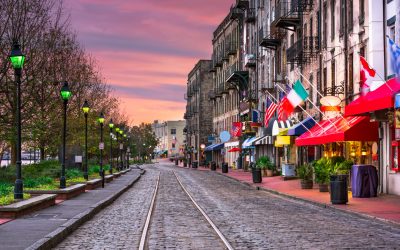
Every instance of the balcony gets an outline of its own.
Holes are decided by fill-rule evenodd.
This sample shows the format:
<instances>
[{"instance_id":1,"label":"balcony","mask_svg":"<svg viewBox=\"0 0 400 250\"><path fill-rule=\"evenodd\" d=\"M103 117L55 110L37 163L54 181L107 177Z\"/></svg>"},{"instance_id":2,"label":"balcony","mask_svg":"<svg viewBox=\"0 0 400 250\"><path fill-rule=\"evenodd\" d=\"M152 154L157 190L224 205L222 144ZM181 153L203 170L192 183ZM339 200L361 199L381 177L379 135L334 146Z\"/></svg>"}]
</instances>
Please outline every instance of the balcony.
<instances>
[{"instance_id":1,"label":"balcony","mask_svg":"<svg viewBox=\"0 0 400 250\"><path fill-rule=\"evenodd\" d=\"M249 0L236 0L236 1L235 7L238 8L243 9L247 9L249 6Z\"/></svg>"},{"instance_id":2,"label":"balcony","mask_svg":"<svg viewBox=\"0 0 400 250\"><path fill-rule=\"evenodd\" d=\"M223 85L219 85L218 87L217 85L216 94L216 98L218 98L222 97L222 95L224 91L224 87Z\"/></svg>"},{"instance_id":3,"label":"balcony","mask_svg":"<svg viewBox=\"0 0 400 250\"><path fill-rule=\"evenodd\" d=\"M245 57L245 67L256 67L256 58L255 54L246 54Z\"/></svg>"},{"instance_id":4,"label":"balcony","mask_svg":"<svg viewBox=\"0 0 400 250\"><path fill-rule=\"evenodd\" d=\"M250 23L252 23L256 21L256 10L253 8L249 8L246 10L245 17L245 22Z\"/></svg>"},{"instance_id":5,"label":"balcony","mask_svg":"<svg viewBox=\"0 0 400 250\"><path fill-rule=\"evenodd\" d=\"M236 55L238 51L238 43L236 42L228 42L225 47L225 50L228 55Z\"/></svg>"},{"instance_id":6,"label":"balcony","mask_svg":"<svg viewBox=\"0 0 400 250\"><path fill-rule=\"evenodd\" d=\"M188 87L187 93L187 97L189 98L193 96L193 91L192 93L191 87Z\"/></svg>"},{"instance_id":7,"label":"balcony","mask_svg":"<svg viewBox=\"0 0 400 250\"><path fill-rule=\"evenodd\" d=\"M303 37L305 38L300 39L294 43L291 47L288 48L286 52L287 56L287 62L290 64L300 64L309 63L311 60L316 58L318 54L319 50L319 38L317 37Z\"/></svg>"},{"instance_id":8,"label":"balcony","mask_svg":"<svg viewBox=\"0 0 400 250\"><path fill-rule=\"evenodd\" d=\"M244 14L244 11L242 9L238 8L231 8L230 11L230 19L233 20L242 19Z\"/></svg>"},{"instance_id":9,"label":"balcony","mask_svg":"<svg viewBox=\"0 0 400 250\"><path fill-rule=\"evenodd\" d=\"M302 13L311 11L313 4L313 0L290 0L292 1L284 0L280 0L275 7L275 10L273 14L273 20L272 24L273 26L289 30L295 31L296 27L298 27L301 23L301 16L304 14Z\"/></svg>"},{"instance_id":10,"label":"balcony","mask_svg":"<svg viewBox=\"0 0 400 250\"><path fill-rule=\"evenodd\" d=\"M278 46L280 46L283 39L286 33L286 32L278 28L271 27L271 30L266 32L262 29L259 30L259 46L269 49L276 50Z\"/></svg>"}]
</instances>

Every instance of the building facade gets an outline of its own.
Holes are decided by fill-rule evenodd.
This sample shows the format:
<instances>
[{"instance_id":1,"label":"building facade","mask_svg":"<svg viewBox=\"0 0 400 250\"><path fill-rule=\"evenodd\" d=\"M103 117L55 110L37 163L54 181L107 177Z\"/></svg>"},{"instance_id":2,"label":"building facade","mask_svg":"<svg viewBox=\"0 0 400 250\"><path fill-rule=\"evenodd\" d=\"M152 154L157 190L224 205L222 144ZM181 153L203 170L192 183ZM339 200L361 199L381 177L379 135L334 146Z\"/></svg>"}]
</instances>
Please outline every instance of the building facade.
<instances>
[{"instance_id":1,"label":"building facade","mask_svg":"<svg viewBox=\"0 0 400 250\"><path fill-rule=\"evenodd\" d=\"M184 130L186 126L186 120L160 122L157 120L153 122L152 127L157 139L158 139L158 144L155 149L155 154L159 156L163 155L167 157L183 156L183 150L185 143L185 135Z\"/></svg>"},{"instance_id":2,"label":"building facade","mask_svg":"<svg viewBox=\"0 0 400 250\"><path fill-rule=\"evenodd\" d=\"M208 141L208 137L212 132L212 117L213 107L212 102L209 101L208 96L209 92L213 89L212 75L210 72L212 61L210 60L200 60L191 71L188 76L187 91L185 98L187 102L186 109L184 116L187 125L186 128L186 144L190 149L191 160L196 161L200 161L204 160L201 146L202 144L207 145Z\"/></svg>"}]
</instances>

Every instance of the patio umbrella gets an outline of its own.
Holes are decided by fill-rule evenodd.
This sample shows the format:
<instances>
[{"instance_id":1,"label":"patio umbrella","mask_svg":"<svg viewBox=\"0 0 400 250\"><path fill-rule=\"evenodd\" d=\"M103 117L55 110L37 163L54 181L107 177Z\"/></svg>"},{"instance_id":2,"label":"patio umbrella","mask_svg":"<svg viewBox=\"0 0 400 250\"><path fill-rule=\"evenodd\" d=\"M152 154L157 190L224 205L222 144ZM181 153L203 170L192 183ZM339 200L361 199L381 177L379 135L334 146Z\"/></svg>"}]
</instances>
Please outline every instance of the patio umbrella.
<instances>
[{"instance_id":1,"label":"patio umbrella","mask_svg":"<svg viewBox=\"0 0 400 250\"><path fill-rule=\"evenodd\" d=\"M242 150L239 148L235 147L231 149L227 152L239 152Z\"/></svg>"}]
</instances>

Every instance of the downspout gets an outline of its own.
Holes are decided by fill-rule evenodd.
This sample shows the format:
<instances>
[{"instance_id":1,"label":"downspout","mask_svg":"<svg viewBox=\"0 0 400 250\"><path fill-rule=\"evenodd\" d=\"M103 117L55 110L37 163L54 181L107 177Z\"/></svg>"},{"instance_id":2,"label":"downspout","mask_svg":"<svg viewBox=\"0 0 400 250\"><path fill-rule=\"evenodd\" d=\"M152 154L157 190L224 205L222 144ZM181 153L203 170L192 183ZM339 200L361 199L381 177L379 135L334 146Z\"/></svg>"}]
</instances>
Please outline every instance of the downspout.
<instances>
[{"instance_id":1,"label":"downspout","mask_svg":"<svg viewBox=\"0 0 400 250\"><path fill-rule=\"evenodd\" d=\"M379 159L379 170L381 171L378 171L379 175L380 190L379 191L380 193L384 193L383 187L383 183L385 171L386 171L386 174L388 170L385 166L385 157L382 156L383 152L388 152L389 157L388 157L390 160L390 150L384 150L385 146L385 142L387 146L388 145L385 140L383 140L384 135L388 134L389 133L384 133L384 130L386 132L383 127L385 125L381 122L379 122L379 155L378 153ZM383 37L383 44L384 52L383 50L384 58L384 80L386 80L387 76L387 44L386 39L387 31L386 22L387 18L386 9L387 5L386 4L387 0L382 0L383 20L382 19ZM388 174L386 177L386 192L387 194L389 190L388 185Z\"/></svg>"}]
</instances>

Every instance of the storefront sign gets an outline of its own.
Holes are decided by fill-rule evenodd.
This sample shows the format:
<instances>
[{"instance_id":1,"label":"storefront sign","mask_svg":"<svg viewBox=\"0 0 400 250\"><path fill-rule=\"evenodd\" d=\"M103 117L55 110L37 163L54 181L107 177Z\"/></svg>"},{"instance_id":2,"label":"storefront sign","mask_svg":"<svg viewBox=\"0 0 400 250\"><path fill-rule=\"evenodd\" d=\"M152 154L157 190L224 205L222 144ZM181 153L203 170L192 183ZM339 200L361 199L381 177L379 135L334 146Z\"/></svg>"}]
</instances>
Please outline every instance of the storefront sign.
<instances>
[{"instance_id":1,"label":"storefront sign","mask_svg":"<svg viewBox=\"0 0 400 250\"><path fill-rule=\"evenodd\" d=\"M291 143L291 137L289 136L277 136L276 139L276 144L281 145L290 145Z\"/></svg>"}]
</instances>

